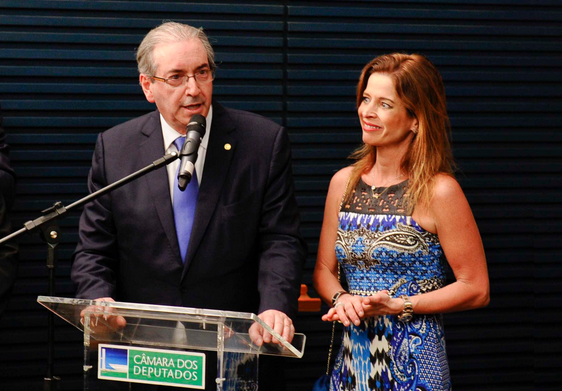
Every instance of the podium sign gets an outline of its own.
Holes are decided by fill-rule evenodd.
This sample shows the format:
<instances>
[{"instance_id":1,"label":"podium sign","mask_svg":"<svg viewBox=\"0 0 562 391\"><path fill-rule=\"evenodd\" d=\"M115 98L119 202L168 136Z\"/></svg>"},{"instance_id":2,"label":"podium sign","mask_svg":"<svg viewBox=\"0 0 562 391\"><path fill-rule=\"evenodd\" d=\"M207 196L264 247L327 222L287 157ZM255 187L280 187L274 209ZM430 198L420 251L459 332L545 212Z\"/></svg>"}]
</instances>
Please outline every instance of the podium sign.
<instances>
[{"instance_id":1,"label":"podium sign","mask_svg":"<svg viewBox=\"0 0 562 391\"><path fill-rule=\"evenodd\" d=\"M98 379L132 382L199 389L205 389L205 355L197 352L185 352L170 350L131 347L119 345L98 344L99 354Z\"/></svg>"},{"instance_id":2,"label":"podium sign","mask_svg":"<svg viewBox=\"0 0 562 391\"><path fill-rule=\"evenodd\" d=\"M92 352L99 352L99 366L97 372L99 378L119 381L136 382L197 389L205 389L205 353L210 352L217 357L216 390L258 390L257 374L259 355L268 355L297 358L303 357L306 338L304 334L296 334L290 344L254 314L228 311L119 302L95 302L91 300L39 296L37 300L42 305L84 333L84 390L89 390L90 372L93 367L90 356ZM279 344L269 343L258 346L253 343L252 335L261 328L267 330L278 340ZM239 378L241 372L245 378Z\"/></svg>"}]
</instances>

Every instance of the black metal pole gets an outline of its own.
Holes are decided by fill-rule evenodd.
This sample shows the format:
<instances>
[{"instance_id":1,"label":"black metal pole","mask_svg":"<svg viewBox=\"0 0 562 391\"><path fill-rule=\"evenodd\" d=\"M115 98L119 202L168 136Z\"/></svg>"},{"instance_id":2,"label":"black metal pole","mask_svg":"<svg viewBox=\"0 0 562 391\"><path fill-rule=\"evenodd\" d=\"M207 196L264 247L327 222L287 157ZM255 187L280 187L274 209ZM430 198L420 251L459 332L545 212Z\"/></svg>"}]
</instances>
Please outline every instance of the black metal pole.
<instances>
[{"instance_id":1,"label":"black metal pole","mask_svg":"<svg viewBox=\"0 0 562 391\"><path fill-rule=\"evenodd\" d=\"M49 284L49 296L55 296L55 277L57 257L57 250L59 234L58 224L56 224L56 220L53 220L54 224L52 224L47 227L41 227L44 239L47 241L47 264ZM57 390L60 377L54 376L54 346L55 338L54 315L50 310L48 316L48 344L47 367L47 375L44 379L44 391L53 391Z\"/></svg>"},{"instance_id":2,"label":"black metal pole","mask_svg":"<svg viewBox=\"0 0 562 391\"><path fill-rule=\"evenodd\" d=\"M144 168L93 193L81 199L66 207L61 202L57 202L51 207L41 212L46 214L32 221L25 222L23 228L1 239L0 244L12 239L20 235L25 232L30 232L40 227L42 234L41 238L47 242L47 260L49 295L54 297L55 291L55 284L57 257L58 256L57 247L60 240L60 231L58 223L58 219L64 217L69 210L90 202L152 171L170 163L179 158L179 154L175 153L165 155ZM56 391L60 378L54 375L54 340L55 336L54 319L54 315L50 310L48 313L48 342L47 375L44 379L44 391Z\"/></svg>"}]
</instances>

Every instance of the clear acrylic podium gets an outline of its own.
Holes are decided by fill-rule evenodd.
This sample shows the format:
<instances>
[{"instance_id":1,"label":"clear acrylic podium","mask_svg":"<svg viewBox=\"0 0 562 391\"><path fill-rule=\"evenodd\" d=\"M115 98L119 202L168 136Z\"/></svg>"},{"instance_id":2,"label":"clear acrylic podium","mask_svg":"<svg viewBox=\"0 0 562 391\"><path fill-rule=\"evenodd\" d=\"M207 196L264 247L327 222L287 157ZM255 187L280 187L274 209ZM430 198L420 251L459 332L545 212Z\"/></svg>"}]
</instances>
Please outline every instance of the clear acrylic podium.
<instances>
[{"instance_id":1,"label":"clear acrylic podium","mask_svg":"<svg viewBox=\"0 0 562 391\"><path fill-rule=\"evenodd\" d=\"M97 378L132 383L132 382L197 389L214 388L209 384L205 384L205 353L216 355L217 372L216 391L245 390L258 390L258 372L259 354L297 358L303 357L306 338L304 334L296 334L290 344L254 314L229 311L118 302L96 302L89 300L43 296L39 296L36 301L83 332L84 342L84 390L89 390L91 373L95 368L91 355L98 352ZM259 346L255 345L249 335L261 326L270 332L280 343L270 343ZM127 323L124 327L114 325L117 318Z\"/></svg>"}]
</instances>

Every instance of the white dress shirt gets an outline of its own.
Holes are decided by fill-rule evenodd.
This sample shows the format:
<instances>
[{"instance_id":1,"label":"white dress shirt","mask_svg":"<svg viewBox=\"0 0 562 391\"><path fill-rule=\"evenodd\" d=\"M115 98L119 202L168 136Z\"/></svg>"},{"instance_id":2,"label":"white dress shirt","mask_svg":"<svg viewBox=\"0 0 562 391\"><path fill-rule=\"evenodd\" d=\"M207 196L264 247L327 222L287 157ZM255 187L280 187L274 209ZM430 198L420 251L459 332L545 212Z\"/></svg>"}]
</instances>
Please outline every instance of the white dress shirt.
<instances>
[{"instance_id":1,"label":"white dress shirt","mask_svg":"<svg viewBox=\"0 0 562 391\"><path fill-rule=\"evenodd\" d=\"M199 184L201 183L204 170L204 165L208 143L211 127L213 110L211 105L206 120L206 131L198 150L198 156L195 164L195 168ZM165 150L166 153L179 152L174 144L175 138L186 136L179 133L170 126L165 120L161 113L160 115L161 125ZM180 163L180 159L178 159L166 166L169 183L170 195L173 205L173 189L174 183Z\"/></svg>"}]
</instances>

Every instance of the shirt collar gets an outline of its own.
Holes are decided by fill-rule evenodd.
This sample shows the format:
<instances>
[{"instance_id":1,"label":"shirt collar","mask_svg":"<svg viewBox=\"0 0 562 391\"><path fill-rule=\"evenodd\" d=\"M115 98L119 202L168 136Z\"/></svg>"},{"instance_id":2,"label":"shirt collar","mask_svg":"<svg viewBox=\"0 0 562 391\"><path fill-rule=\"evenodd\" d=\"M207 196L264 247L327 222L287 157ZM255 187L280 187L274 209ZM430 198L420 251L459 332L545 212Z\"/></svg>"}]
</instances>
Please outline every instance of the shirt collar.
<instances>
[{"instance_id":1,"label":"shirt collar","mask_svg":"<svg viewBox=\"0 0 562 391\"><path fill-rule=\"evenodd\" d=\"M160 113L160 118L163 137L164 143L165 151L169 151L168 150L176 139L181 136L186 136L179 133L169 125ZM212 122L213 112L213 108L211 104L208 114L206 118L206 131L201 143L200 146L206 150L208 145L208 143Z\"/></svg>"}]
</instances>

